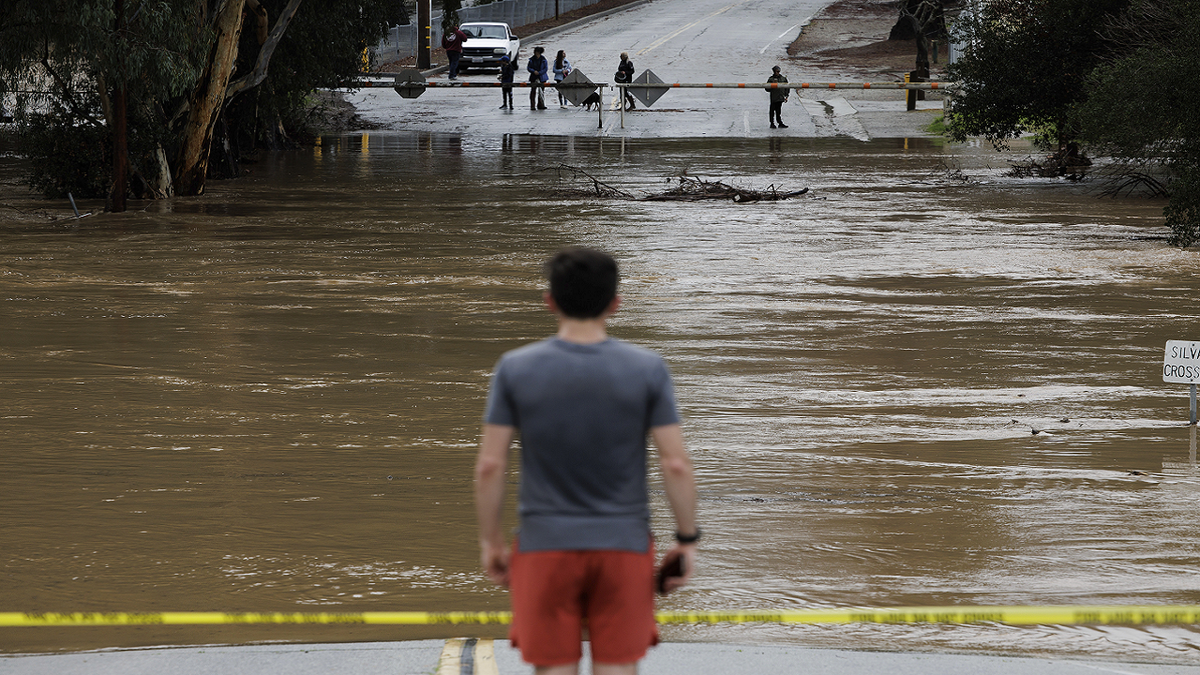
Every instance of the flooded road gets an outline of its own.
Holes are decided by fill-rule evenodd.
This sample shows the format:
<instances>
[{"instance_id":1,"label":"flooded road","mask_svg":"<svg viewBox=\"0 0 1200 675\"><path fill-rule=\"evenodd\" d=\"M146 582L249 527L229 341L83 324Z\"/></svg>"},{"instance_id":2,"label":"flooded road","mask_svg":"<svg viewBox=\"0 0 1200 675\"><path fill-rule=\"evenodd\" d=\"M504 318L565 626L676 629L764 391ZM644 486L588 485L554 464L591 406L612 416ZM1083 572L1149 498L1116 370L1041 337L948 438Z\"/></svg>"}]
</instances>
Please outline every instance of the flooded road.
<instances>
[{"instance_id":1,"label":"flooded road","mask_svg":"<svg viewBox=\"0 0 1200 675\"><path fill-rule=\"evenodd\" d=\"M0 611L265 611L500 610L508 601L478 570L469 479L488 375L501 352L551 332L553 320L540 306L540 263L561 245L576 243L608 248L623 264L625 304L611 331L664 353L673 371L700 484L704 555L695 585L663 602L665 609L702 611L908 605L1200 603L1200 487L1185 387L1161 383L1164 341L1196 338L1200 257L1166 247L1159 202L1101 200L1091 187L1004 178L1005 159L988 149L930 141L813 139L647 141L513 136L495 139L390 133L326 138L320 148L265 156L243 180L212 184L206 197L149 204L140 212L47 223L0 212L0 293L4 447L0 455ZM1200 634L1190 628L719 625L665 628L665 639L896 650L961 650L1200 663ZM140 645L401 639L459 634L503 635L503 628L254 627L0 628L0 651L15 652ZM801 199L757 204L610 201L577 197L567 173L545 170L561 161L634 193L659 191L680 172L752 188L811 189ZM657 535L670 533L665 500L655 493Z\"/></svg>"}]
</instances>

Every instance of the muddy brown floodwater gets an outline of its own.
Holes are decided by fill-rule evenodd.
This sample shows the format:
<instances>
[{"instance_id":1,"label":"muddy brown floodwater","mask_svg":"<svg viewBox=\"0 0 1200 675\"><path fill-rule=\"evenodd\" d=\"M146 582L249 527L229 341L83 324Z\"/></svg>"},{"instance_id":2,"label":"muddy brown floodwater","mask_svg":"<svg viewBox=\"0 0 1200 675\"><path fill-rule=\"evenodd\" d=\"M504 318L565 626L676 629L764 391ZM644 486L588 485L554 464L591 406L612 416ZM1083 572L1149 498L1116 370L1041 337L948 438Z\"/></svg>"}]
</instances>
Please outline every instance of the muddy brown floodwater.
<instances>
[{"instance_id":1,"label":"muddy brown floodwater","mask_svg":"<svg viewBox=\"0 0 1200 675\"><path fill-rule=\"evenodd\" d=\"M612 250L623 264L625 304L612 332L664 353L674 373L701 489L704 553L694 585L662 603L671 610L780 610L851 606L1200 603L1200 486L1185 387L1160 381L1165 340L1200 338L1195 293L1200 284L1200 256L1166 246L1159 202L1100 199L1095 186L1004 178L1005 158L986 148L923 141L486 138L392 133L327 137L319 148L265 156L243 180L212 184L207 196L148 204L143 211L51 222L0 214L0 384L4 393L0 491L0 611L342 611L507 609L507 599L478 570L469 478L488 375L499 354L553 330L539 299L539 263L562 244L582 243ZM790 626L752 624L665 628L667 640L780 643L841 648L980 651L1200 663L1200 634L1188 627ZM403 639L458 634L503 635L503 628L242 626L0 629L0 649L11 653L138 645ZM632 192L657 191L680 172L754 188L811 189L802 199L756 204L605 201L555 195L556 175L539 169L565 161ZM658 536L671 530L663 497L654 493Z\"/></svg>"}]
</instances>

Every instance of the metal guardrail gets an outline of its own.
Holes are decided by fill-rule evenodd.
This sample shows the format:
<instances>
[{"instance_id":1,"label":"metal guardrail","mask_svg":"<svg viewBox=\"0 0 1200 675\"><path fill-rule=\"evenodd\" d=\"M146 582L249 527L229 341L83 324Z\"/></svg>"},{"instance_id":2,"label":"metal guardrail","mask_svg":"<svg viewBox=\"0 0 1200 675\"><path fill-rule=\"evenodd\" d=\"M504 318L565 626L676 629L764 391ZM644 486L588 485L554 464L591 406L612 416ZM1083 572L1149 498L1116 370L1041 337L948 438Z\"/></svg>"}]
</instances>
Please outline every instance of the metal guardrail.
<instances>
[{"instance_id":1,"label":"metal guardrail","mask_svg":"<svg viewBox=\"0 0 1200 675\"><path fill-rule=\"evenodd\" d=\"M583 90L598 91L611 86L619 90L621 127L624 128L625 98L629 94L648 107L670 89L744 89L763 91L782 89L793 90L904 90L909 101L909 110L913 110L912 97L919 91L943 91L950 93L959 86L954 82L867 82L723 83L713 82L697 83L681 82L667 83L660 80L648 69L634 82L609 84L592 82L579 72L573 72L566 80L556 83L545 83L539 86L570 92L563 94L579 105L583 97L577 93ZM430 88L493 89L499 87L520 88L535 86L528 82L514 82L510 83L466 81L429 81L417 70L406 70L396 76L392 87L404 98L417 98ZM603 105L598 105L599 127L603 127Z\"/></svg>"}]
</instances>

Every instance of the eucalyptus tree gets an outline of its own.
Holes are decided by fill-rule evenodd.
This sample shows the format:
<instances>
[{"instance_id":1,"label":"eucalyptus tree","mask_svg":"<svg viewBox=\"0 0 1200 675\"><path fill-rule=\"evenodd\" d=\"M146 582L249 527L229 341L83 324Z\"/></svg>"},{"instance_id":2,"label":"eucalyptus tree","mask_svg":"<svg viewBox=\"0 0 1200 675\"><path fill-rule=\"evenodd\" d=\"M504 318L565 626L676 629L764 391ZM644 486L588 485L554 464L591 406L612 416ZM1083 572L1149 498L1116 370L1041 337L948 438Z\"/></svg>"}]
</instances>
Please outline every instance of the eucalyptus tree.
<instances>
[{"instance_id":1,"label":"eucalyptus tree","mask_svg":"<svg viewBox=\"0 0 1200 675\"><path fill-rule=\"evenodd\" d=\"M363 51L402 18L402 9L395 0L9 0L0 14L0 78L15 95L22 150L32 158L30 183L47 194L110 194L112 207L120 210L125 196L124 167L128 157L134 193L143 196L194 195L203 192L218 120L236 126L246 121L246 115L225 119L231 102L266 84L272 91L267 109L278 115L278 106L297 106L314 87L345 85L361 68Z\"/></svg>"},{"instance_id":2,"label":"eucalyptus tree","mask_svg":"<svg viewBox=\"0 0 1200 675\"><path fill-rule=\"evenodd\" d=\"M162 103L182 98L193 86L203 69L209 37L198 25L200 18L193 3L158 3L152 7L127 7L119 0L13 0L0 15L0 77L14 94L22 148L33 157L31 183L50 196L72 192L93 196L106 190L113 171L104 165L105 158L112 158L115 136L132 127L128 144L145 164L144 175L153 174L165 161L166 134L160 122ZM170 176L156 175L147 181L162 190L170 190Z\"/></svg>"},{"instance_id":3,"label":"eucalyptus tree","mask_svg":"<svg viewBox=\"0 0 1200 675\"><path fill-rule=\"evenodd\" d=\"M915 40L917 50L915 68L916 75L923 79L929 79L931 66L931 42L938 40L943 40L948 36L945 18L945 12L948 5L957 5L953 0L900 0L899 5L899 18L889 33L889 40Z\"/></svg>"}]
</instances>

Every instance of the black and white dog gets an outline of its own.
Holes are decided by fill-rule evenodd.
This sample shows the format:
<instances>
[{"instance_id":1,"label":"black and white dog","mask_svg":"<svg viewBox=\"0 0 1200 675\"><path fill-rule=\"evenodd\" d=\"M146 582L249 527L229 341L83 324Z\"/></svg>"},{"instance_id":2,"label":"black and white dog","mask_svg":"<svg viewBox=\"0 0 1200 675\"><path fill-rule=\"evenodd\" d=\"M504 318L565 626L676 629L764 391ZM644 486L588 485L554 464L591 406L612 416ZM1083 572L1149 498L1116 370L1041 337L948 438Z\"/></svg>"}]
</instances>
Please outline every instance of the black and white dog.
<instances>
[{"instance_id":1,"label":"black and white dog","mask_svg":"<svg viewBox=\"0 0 1200 675\"><path fill-rule=\"evenodd\" d=\"M599 92L595 91L584 100L582 105L589 111L593 109L593 107L597 108L601 105L601 100Z\"/></svg>"}]
</instances>

